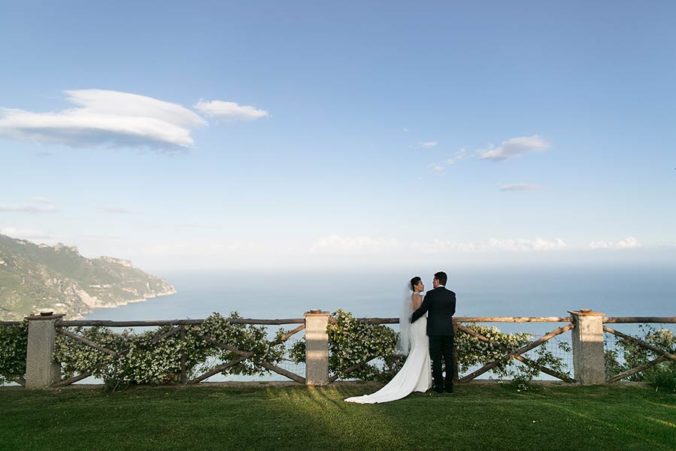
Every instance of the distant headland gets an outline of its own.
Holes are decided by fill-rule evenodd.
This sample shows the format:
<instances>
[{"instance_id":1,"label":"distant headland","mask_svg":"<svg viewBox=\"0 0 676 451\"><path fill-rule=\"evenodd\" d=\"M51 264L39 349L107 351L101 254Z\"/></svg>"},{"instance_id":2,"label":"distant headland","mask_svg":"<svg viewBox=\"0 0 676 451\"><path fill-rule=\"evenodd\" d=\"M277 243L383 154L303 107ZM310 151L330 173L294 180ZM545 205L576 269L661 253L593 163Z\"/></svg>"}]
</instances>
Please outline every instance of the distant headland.
<instances>
[{"instance_id":1,"label":"distant headland","mask_svg":"<svg viewBox=\"0 0 676 451\"><path fill-rule=\"evenodd\" d=\"M175 288L167 282L132 266L130 261L109 257L87 259L80 254L77 248L60 244L53 246L44 245L0 235L0 319L7 320L20 319L41 309L50 309L56 312L65 313L68 318L76 319L96 308L113 308L118 306L176 293Z\"/></svg>"}]
</instances>

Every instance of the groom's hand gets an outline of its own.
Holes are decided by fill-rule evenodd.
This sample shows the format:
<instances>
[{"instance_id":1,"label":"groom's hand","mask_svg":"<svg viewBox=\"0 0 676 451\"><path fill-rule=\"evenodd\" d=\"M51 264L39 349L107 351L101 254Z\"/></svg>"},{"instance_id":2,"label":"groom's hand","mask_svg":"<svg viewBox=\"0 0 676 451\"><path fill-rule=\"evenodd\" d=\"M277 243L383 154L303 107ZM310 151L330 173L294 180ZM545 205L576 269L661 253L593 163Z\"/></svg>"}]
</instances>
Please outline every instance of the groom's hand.
<instances>
[{"instance_id":1,"label":"groom's hand","mask_svg":"<svg viewBox=\"0 0 676 451\"><path fill-rule=\"evenodd\" d=\"M411 320L411 323L415 322L418 319L426 312L428 311L429 307L429 298L430 297L426 296L423 301L421 305L418 309L413 312Z\"/></svg>"}]
</instances>

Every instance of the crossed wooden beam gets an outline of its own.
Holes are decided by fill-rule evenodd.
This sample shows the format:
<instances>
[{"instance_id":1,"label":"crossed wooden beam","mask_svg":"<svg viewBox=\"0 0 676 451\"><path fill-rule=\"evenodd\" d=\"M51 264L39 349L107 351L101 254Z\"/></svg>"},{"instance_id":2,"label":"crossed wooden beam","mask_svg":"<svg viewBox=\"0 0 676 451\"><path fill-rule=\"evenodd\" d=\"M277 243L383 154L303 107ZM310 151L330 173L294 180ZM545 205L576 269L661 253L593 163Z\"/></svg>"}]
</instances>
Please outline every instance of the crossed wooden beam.
<instances>
[{"instance_id":1,"label":"crossed wooden beam","mask_svg":"<svg viewBox=\"0 0 676 451\"><path fill-rule=\"evenodd\" d=\"M645 370L659 363L667 360L676 361L676 355L666 351L637 338L623 333L604 325L603 328L605 332L612 334L625 340L630 341L646 349L648 349L658 354L658 357L642 365L633 368L618 374L608 379L607 382L611 383L619 381L634 374Z\"/></svg>"},{"instance_id":2,"label":"crossed wooden beam","mask_svg":"<svg viewBox=\"0 0 676 451\"><path fill-rule=\"evenodd\" d=\"M539 364L521 355L541 345L555 337L568 331L574 328L574 324L570 323L548 333L540 338L516 350L509 353L508 358L513 358L531 367L536 368L540 371L569 383L576 383L575 379L571 378L567 375ZM469 382L484 373L499 365L499 361L492 361L475 371L458 380L461 382ZM461 331L481 341L492 344L493 340L484 336L461 324L457 324L457 330ZM366 365L376 357L372 357L367 360L349 367L342 372L343 376L353 371ZM342 376L335 375L329 378L329 382L334 382Z\"/></svg>"},{"instance_id":3,"label":"crossed wooden beam","mask_svg":"<svg viewBox=\"0 0 676 451\"><path fill-rule=\"evenodd\" d=\"M240 356L214 368L191 380L187 380L186 361L186 355L181 355L181 383L186 384L196 384L214 375L240 363L254 355L253 353L240 350L228 344L214 342L211 344L234 353ZM129 346L119 351L112 350L98 344L78 334L73 333L67 330L63 327L57 327L57 333L84 344L92 348L116 358L121 358L129 352ZM305 378L277 366L268 362L260 362L262 367L300 383L305 383ZM80 374L60 381L53 385L53 387L60 387L69 385L91 376L97 370L107 363L103 362L88 371ZM151 340L150 345L157 344L162 340L178 334L184 337L186 332L184 327L180 325L156 336ZM301 325L290 331L280 338L279 343L287 341L290 337L305 329L305 324Z\"/></svg>"},{"instance_id":4,"label":"crossed wooden beam","mask_svg":"<svg viewBox=\"0 0 676 451\"><path fill-rule=\"evenodd\" d=\"M565 374L541 365L523 356L527 352L541 345L555 337L568 331L574 328L574 324L570 323L548 333L526 345L511 352L506 357L509 359L513 358L523 363L540 371L569 383L577 382ZM459 379L459 382L468 382L499 365L499 361L491 361L475 371ZM457 324L457 329L486 343L492 343L493 341L486 337L461 324Z\"/></svg>"},{"instance_id":5,"label":"crossed wooden beam","mask_svg":"<svg viewBox=\"0 0 676 451\"><path fill-rule=\"evenodd\" d=\"M57 333L82 343L99 351L110 355L116 358L120 358L130 351L128 346L119 351L114 351L98 344L80 335L71 332L62 327L57 327ZM53 387L60 387L70 385L92 375L97 370L107 363L106 362L102 362L89 371L87 371L76 376L62 380L53 385ZM151 340L150 344L153 345L158 343L162 340L177 334L185 329L181 326L177 326L162 334L158 335Z\"/></svg>"},{"instance_id":6,"label":"crossed wooden beam","mask_svg":"<svg viewBox=\"0 0 676 451\"><path fill-rule=\"evenodd\" d=\"M341 370L342 375L334 374L333 376L329 377L329 383L333 383L334 382L340 378L343 377L353 371L357 370L357 369L365 366L371 361L377 358L378 357L372 357L367 360L357 364L351 366L342 371Z\"/></svg>"}]
</instances>

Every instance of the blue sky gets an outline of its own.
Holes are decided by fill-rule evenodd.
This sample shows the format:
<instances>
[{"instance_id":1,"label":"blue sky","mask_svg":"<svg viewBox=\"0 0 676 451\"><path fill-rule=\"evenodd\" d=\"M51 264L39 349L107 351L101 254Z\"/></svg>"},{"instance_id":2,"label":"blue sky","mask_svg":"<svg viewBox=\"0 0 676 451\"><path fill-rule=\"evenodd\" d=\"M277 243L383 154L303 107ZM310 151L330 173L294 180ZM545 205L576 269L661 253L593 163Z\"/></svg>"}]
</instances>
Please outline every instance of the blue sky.
<instances>
[{"instance_id":1,"label":"blue sky","mask_svg":"<svg viewBox=\"0 0 676 451\"><path fill-rule=\"evenodd\" d=\"M128 258L143 267L172 269L247 266L304 266L421 264L457 261L482 263L676 260L676 126L676 6L671 2L316 2L68 2L0 1L0 156L3 168L0 195L0 233L39 242L75 244L86 256L109 255Z\"/></svg>"}]
</instances>

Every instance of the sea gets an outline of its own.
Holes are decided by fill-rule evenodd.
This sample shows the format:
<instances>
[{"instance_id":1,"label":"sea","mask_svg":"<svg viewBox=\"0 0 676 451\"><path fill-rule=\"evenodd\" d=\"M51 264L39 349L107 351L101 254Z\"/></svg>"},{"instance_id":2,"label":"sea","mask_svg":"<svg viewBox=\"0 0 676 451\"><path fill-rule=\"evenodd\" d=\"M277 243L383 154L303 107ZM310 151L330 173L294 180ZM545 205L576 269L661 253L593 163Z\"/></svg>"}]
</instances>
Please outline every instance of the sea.
<instances>
[{"instance_id":1,"label":"sea","mask_svg":"<svg viewBox=\"0 0 676 451\"><path fill-rule=\"evenodd\" d=\"M154 272L175 286L178 293L111 309L97 309L86 315L86 319L137 320L204 318L215 312L226 315L234 311L247 318L301 318L306 311L317 309L333 312L342 308L359 317L399 317L403 294L411 277L421 275L427 289L431 289L432 273L416 273L409 270L342 269L338 270L286 270L264 271L242 270ZM447 270L448 278L447 287L457 294L457 316L567 316L567 311L587 308L602 312L609 316L676 316L676 264L670 265L623 265L596 267L582 266L477 267Z\"/></svg>"}]
</instances>

